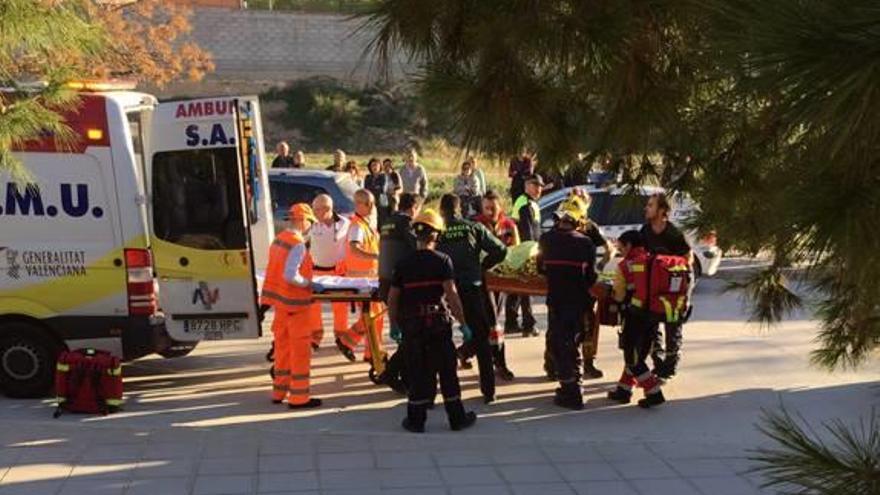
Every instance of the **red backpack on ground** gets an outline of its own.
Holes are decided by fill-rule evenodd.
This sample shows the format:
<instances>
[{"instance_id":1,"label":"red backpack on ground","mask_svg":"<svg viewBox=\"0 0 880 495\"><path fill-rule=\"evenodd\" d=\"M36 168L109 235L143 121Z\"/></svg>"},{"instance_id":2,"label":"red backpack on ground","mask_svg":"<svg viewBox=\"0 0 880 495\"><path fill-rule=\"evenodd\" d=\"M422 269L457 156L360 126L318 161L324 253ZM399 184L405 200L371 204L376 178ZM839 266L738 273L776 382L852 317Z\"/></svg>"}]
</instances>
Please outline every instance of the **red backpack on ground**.
<instances>
[{"instance_id":1,"label":"red backpack on ground","mask_svg":"<svg viewBox=\"0 0 880 495\"><path fill-rule=\"evenodd\" d=\"M691 281L691 269L687 258L682 256L664 255L649 255L643 248L636 248L627 258L620 262L620 266L626 280L631 295L630 304L635 307L646 309L662 322L677 323L684 317L688 307L688 298Z\"/></svg>"},{"instance_id":2,"label":"red backpack on ground","mask_svg":"<svg viewBox=\"0 0 880 495\"><path fill-rule=\"evenodd\" d=\"M106 414L118 411L122 404L123 387L121 361L107 351L92 349L80 349L73 351L65 351L60 354L57 361L55 380L57 407L55 414L56 419L64 411L79 413Z\"/></svg>"}]
</instances>

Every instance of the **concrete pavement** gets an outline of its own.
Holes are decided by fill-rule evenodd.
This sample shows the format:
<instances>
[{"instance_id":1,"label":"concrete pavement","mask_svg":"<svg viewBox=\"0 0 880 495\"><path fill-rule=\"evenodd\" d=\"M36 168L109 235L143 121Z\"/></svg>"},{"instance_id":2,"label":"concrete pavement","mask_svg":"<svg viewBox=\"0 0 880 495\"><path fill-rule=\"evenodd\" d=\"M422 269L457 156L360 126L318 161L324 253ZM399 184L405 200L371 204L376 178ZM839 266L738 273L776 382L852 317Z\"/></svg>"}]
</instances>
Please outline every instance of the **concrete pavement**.
<instances>
[{"instance_id":1,"label":"concrete pavement","mask_svg":"<svg viewBox=\"0 0 880 495\"><path fill-rule=\"evenodd\" d=\"M724 279L737 276L739 266L731 263L718 279L703 281L696 290L696 317L685 329L684 357L679 376L665 390L669 403L652 411L610 404L603 397L621 370L614 332L604 327L598 363L607 378L585 382L586 410L567 413L550 404L554 385L541 377L542 338L508 338L509 361L518 378L512 383L499 382L498 403L486 407L480 400L476 371L460 371L468 406L480 412L476 427L460 434L448 431L442 407L430 414L427 435L411 435L398 427L405 410L403 397L370 384L364 363L347 363L336 351L328 334L313 363L313 389L326 402L322 409L295 413L269 402L268 364L262 359L270 340L210 343L199 347L191 356L173 360L147 358L126 366L126 409L122 413L106 417L66 415L53 421L49 401L0 400L0 494L184 494L204 495L274 493L369 494L651 494L749 495L762 493L745 457L764 440L754 427L762 411L784 405L814 422L837 418L853 421L878 402L876 362L857 372L828 373L808 365L817 325L803 314L769 331L747 324L736 294L723 294Z\"/></svg>"}]
</instances>

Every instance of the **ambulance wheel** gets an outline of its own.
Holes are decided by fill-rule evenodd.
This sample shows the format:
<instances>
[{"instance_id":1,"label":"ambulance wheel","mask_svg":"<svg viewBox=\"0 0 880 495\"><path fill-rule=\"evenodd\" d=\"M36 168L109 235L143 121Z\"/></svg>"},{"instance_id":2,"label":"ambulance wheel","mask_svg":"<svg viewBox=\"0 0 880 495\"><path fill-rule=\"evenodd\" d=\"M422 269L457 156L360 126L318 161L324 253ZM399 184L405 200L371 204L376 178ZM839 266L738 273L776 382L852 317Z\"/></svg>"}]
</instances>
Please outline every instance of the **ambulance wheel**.
<instances>
[{"instance_id":1,"label":"ambulance wheel","mask_svg":"<svg viewBox=\"0 0 880 495\"><path fill-rule=\"evenodd\" d=\"M55 341L39 326L21 322L14 322L0 325L0 387L6 396L13 398L37 398L44 397L50 392L54 379L54 367L61 346Z\"/></svg>"}]
</instances>

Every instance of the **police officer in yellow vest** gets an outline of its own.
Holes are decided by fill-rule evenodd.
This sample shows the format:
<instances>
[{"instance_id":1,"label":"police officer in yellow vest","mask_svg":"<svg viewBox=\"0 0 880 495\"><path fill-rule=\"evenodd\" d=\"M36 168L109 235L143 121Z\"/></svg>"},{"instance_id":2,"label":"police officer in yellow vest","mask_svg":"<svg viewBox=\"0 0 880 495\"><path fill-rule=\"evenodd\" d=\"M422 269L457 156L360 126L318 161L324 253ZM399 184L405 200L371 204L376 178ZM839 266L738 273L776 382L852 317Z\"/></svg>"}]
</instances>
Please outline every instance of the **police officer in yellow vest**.
<instances>
[{"instance_id":1,"label":"police officer in yellow vest","mask_svg":"<svg viewBox=\"0 0 880 495\"><path fill-rule=\"evenodd\" d=\"M545 183L539 174L534 174L525 179L525 193L517 198L512 208L511 217L515 222L516 220L521 242L538 241L541 235L540 220L540 210L537 201L541 196ZM509 334L521 330L523 337L537 336L538 334L535 329L536 321L533 315L529 296L520 296L509 294L506 296L505 311L505 333ZM518 327L517 318L518 309L522 310L522 328Z\"/></svg>"}]
</instances>

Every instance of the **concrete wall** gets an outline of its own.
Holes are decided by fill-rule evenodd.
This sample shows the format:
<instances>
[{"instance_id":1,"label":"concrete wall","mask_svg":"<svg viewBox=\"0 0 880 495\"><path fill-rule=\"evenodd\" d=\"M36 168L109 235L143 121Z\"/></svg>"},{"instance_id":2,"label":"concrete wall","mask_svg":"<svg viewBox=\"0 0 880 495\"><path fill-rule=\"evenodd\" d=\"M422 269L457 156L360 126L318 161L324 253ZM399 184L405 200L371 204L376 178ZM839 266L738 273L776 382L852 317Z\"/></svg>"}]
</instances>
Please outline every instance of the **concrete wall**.
<instances>
[{"instance_id":1,"label":"concrete wall","mask_svg":"<svg viewBox=\"0 0 880 495\"><path fill-rule=\"evenodd\" d=\"M328 76L354 82L366 82L376 76L371 57L364 58L364 49L371 37L370 33L356 32L359 22L344 16L328 14L311 14L211 8L196 8L192 18L194 40L203 48L212 53L216 67L215 73L208 76L206 84L238 87L251 85L264 87L312 76ZM196 94L203 85L179 84L166 89L164 93L179 93ZM401 58L396 64L394 73L397 78L403 77L408 65Z\"/></svg>"}]
</instances>

